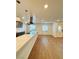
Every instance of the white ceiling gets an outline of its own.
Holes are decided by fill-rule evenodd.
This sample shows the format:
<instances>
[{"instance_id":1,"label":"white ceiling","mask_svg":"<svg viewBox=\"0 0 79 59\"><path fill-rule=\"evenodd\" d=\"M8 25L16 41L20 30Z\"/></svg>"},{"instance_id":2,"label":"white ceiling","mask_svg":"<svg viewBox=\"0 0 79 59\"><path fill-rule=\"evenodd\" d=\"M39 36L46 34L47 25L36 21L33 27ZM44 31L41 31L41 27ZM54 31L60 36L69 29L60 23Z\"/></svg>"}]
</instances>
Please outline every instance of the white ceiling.
<instances>
[{"instance_id":1,"label":"white ceiling","mask_svg":"<svg viewBox=\"0 0 79 59\"><path fill-rule=\"evenodd\" d=\"M21 17L25 15L30 14L36 15L39 19L51 20L62 19L63 17L63 0L18 0L22 3L21 4L17 4L16 2L16 16L17 16ZM44 4L48 4L48 8L46 9L44 8ZM25 10L28 10L28 13L25 12Z\"/></svg>"}]
</instances>

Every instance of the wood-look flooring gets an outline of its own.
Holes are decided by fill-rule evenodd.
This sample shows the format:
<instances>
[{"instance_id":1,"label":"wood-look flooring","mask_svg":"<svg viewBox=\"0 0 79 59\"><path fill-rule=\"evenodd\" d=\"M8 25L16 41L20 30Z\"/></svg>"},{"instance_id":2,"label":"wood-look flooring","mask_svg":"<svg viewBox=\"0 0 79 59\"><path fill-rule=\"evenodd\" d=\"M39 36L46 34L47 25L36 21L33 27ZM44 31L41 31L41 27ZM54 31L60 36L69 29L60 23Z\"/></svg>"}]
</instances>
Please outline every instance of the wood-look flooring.
<instances>
[{"instance_id":1,"label":"wood-look flooring","mask_svg":"<svg viewBox=\"0 0 79 59\"><path fill-rule=\"evenodd\" d=\"M39 35L35 44L30 54L28 59L63 59L63 38L57 38L59 37L55 38L52 36L51 36L47 35L49 36L45 35L47 36L41 35Z\"/></svg>"}]
</instances>

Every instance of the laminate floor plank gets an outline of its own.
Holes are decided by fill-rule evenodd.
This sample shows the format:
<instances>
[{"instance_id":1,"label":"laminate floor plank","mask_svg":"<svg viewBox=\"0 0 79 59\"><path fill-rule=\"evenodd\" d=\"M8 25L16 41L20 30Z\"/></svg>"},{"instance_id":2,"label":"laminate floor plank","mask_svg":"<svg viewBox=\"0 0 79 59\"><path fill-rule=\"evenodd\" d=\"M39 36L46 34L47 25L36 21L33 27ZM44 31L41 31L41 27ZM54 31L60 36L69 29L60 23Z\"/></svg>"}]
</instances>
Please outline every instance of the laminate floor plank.
<instances>
[{"instance_id":1,"label":"laminate floor plank","mask_svg":"<svg viewBox=\"0 0 79 59\"><path fill-rule=\"evenodd\" d=\"M63 38L61 37L62 38L56 37L56 38L50 35L39 35L36 42L35 43L35 44L30 54L28 59L63 59Z\"/></svg>"}]
</instances>

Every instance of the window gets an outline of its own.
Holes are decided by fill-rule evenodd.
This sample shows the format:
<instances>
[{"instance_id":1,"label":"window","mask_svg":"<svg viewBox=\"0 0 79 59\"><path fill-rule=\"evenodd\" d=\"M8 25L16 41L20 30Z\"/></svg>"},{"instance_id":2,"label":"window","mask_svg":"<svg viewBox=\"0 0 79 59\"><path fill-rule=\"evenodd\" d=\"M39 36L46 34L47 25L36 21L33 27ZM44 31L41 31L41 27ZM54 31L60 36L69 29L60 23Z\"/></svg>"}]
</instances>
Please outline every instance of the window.
<instances>
[{"instance_id":1,"label":"window","mask_svg":"<svg viewBox=\"0 0 79 59\"><path fill-rule=\"evenodd\" d=\"M47 32L48 30L48 25L47 24L43 24L42 27L42 31Z\"/></svg>"},{"instance_id":2,"label":"window","mask_svg":"<svg viewBox=\"0 0 79 59\"><path fill-rule=\"evenodd\" d=\"M61 26L58 26L58 32L62 32L62 30Z\"/></svg>"},{"instance_id":3,"label":"window","mask_svg":"<svg viewBox=\"0 0 79 59\"><path fill-rule=\"evenodd\" d=\"M30 24L29 27L30 32L31 31L35 31L36 29L36 28L35 24Z\"/></svg>"},{"instance_id":4,"label":"window","mask_svg":"<svg viewBox=\"0 0 79 59\"><path fill-rule=\"evenodd\" d=\"M30 24L29 26L29 30L30 34L35 34L36 32L36 28L35 24Z\"/></svg>"}]
</instances>

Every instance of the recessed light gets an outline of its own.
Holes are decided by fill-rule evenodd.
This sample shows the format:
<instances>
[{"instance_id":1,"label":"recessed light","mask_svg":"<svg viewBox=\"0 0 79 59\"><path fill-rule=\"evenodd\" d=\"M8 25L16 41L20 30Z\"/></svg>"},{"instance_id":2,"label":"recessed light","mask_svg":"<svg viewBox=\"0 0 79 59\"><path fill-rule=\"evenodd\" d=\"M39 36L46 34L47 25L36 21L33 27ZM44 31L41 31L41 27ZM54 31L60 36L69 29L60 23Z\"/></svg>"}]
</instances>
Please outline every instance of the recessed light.
<instances>
[{"instance_id":1,"label":"recessed light","mask_svg":"<svg viewBox=\"0 0 79 59\"><path fill-rule=\"evenodd\" d=\"M25 12L28 12L28 10L25 10Z\"/></svg>"},{"instance_id":2,"label":"recessed light","mask_svg":"<svg viewBox=\"0 0 79 59\"><path fill-rule=\"evenodd\" d=\"M44 8L48 8L48 5L46 4L45 3Z\"/></svg>"},{"instance_id":3,"label":"recessed light","mask_svg":"<svg viewBox=\"0 0 79 59\"><path fill-rule=\"evenodd\" d=\"M19 4L22 3L18 0L15 1Z\"/></svg>"}]
</instances>

